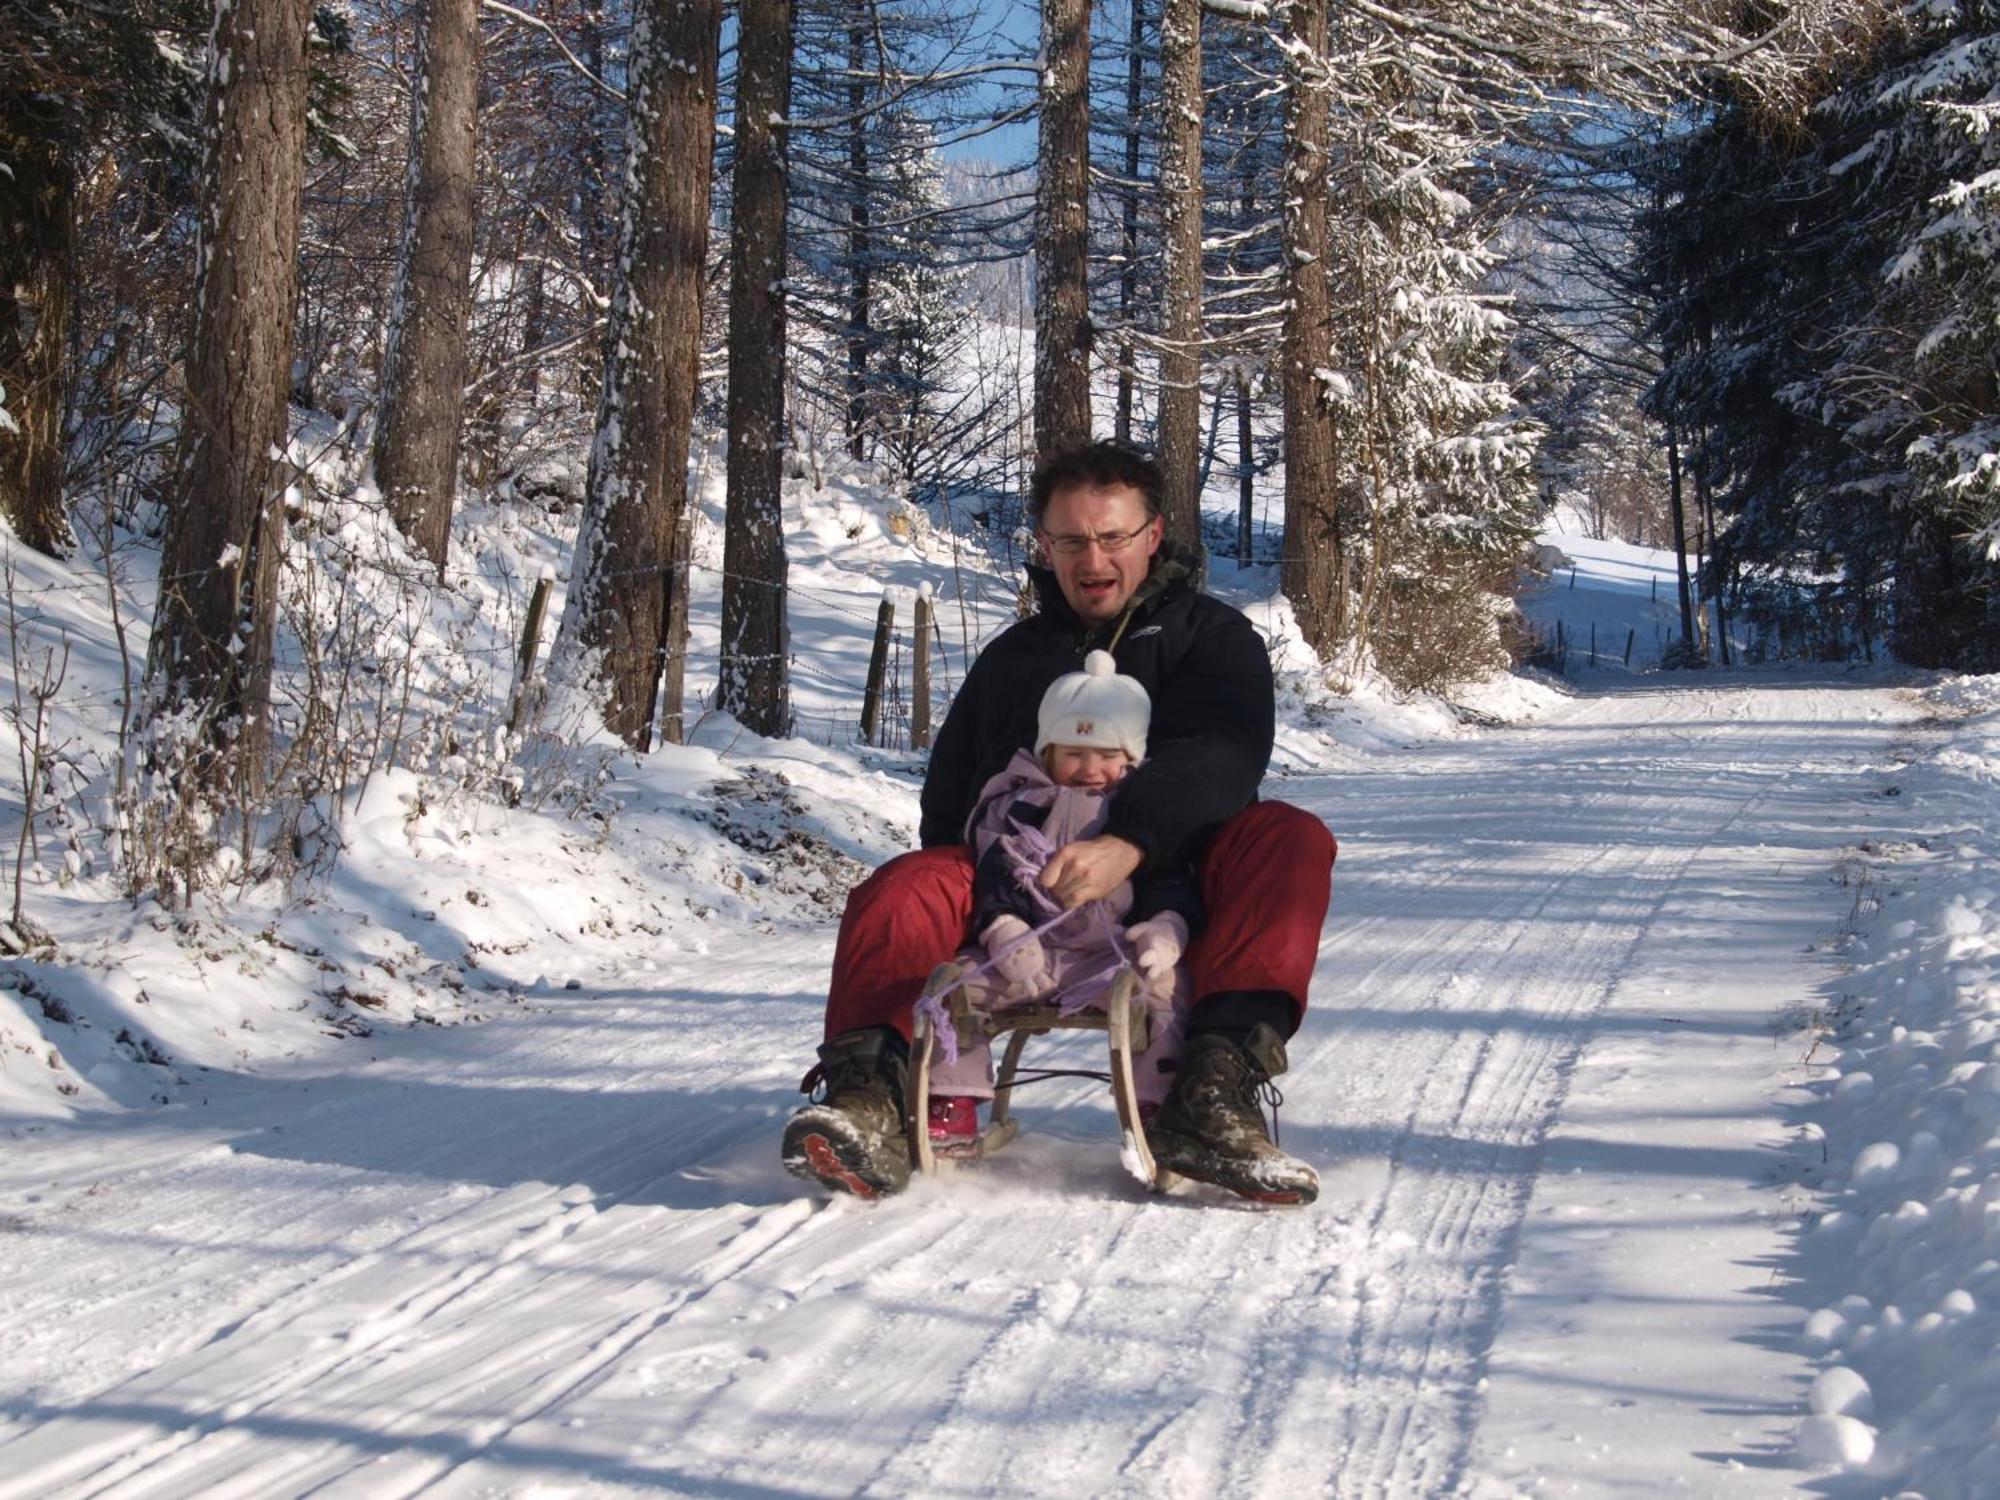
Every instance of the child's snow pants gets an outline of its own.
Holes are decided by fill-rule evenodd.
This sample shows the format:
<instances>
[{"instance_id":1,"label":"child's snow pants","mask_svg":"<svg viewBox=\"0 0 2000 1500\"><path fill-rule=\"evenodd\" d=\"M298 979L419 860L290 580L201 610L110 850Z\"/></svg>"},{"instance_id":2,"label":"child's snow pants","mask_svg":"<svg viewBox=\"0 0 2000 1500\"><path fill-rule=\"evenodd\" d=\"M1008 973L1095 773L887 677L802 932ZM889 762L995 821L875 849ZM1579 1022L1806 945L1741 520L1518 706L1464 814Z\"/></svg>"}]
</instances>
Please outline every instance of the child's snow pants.
<instances>
[{"instance_id":1,"label":"child's snow pants","mask_svg":"<svg viewBox=\"0 0 2000 1500\"><path fill-rule=\"evenodd\" d=\"M1198 865L1208 925L1187 956L1195 1000L1235 991L1283 992L1294 1000L1302 1017L1330 894L1336 841L1320 819L1282 802L1259 801L1223 823ZM941 846L896 857L849 894L837 941L824 1028L828 1038L862 1027L889 1024L908 1038L912 1007L934 967L951 958L966 940L972 911L973 862L966 846Z\"/></svg>"}]
</instances>

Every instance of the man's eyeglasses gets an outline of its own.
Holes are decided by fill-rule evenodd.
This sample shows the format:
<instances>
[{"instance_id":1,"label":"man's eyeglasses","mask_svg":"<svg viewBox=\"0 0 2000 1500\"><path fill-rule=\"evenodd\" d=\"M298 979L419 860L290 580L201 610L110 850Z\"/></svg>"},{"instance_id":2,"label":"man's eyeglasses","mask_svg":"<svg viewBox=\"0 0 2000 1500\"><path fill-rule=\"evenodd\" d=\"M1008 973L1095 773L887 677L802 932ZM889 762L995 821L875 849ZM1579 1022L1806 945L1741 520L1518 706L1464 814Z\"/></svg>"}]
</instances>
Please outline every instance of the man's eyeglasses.
<instances>
[{"instance_id":1,"label":"man's eyeglasses","mask_svg":"<svg viewBox=\"0 0 2000 1500\"><path fill-rule=\"evenodd\" d=\"M1046 547L1053 551L1068 554L1079 554L1093 544L1109 554L1122 551L1151 529L1152 521L1138 528L1126 531L1092 534L1060 534L1043 531L1041 537Z\"/></svg>"}]
</instances>

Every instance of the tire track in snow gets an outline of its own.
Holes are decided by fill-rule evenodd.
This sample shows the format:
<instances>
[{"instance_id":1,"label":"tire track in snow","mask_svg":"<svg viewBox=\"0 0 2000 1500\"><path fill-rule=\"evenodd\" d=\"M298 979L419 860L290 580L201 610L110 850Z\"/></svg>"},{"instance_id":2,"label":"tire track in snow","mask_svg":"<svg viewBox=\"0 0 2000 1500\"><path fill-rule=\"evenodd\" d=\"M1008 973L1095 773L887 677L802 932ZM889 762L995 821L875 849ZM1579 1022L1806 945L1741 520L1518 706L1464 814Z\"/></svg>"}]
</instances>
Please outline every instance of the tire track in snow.
<instances>
[{"instance_id":1,"label":"tire track in snow","mask_svg":"<svg viewBox=\"0 0 2000 1500\"><path fill-rule=\"evenodd\" d=\"M1437 1493L1423 1477L1380 1473L1368 1455L1380 1448L1397 1457L1430 1454L1434 1429L1454 1431L1464 1425L1455 1400L1433 1414L1429 1408L1454 1384L1470 1388L1463 1369L1481 1282L1491 1281L1494 1231L1512 1224L1525 1200L1510 1150L1546 1119L1547 1095L1534 1091L1549 1050L1531 1040L1580 1008L1598 949L1579 940L1568 972L1549 976L1544 989L1567 998L1541 1017L1517 1010L1518 993L1500 989L1486 1005L1463 1011L1466 1023L1429 1062L1409 1100L1356 1258L1365 1270L1338 1269L1320 1280L1305 1300L1330 1302L1337 1315L1312 1326L1308 1340L1284 1340L1285 1309L1266 1330L1276 1366L1237 1449L1253 1457L1233 1473L1238 1487L1253 1489L1286 1474L1324 1470L1331 1493ZM1576 864L1557 886L1482 924L1472 941L1461 940L1455 962L1519 930L1573 883L1598 880L1611 851L1596 851ZM1530 1040L1476 1026L1480 1015L1516 1012ZM1446 1161L1435 1142L1462 1143Z\"/></svg>"},{"instance_id":2,"label":"tire track in snow","mask_svg":"<svg viewBox=\"0 0 2000 1500\"><path fill-rule=\"evenodd\" d=\"M211 1334L205 1342L139 1377L47 1413L11 1441L0 1442L0 1500L63 1488L65 1493L212 1493L207 1476L235 1468L237 1451L271 1445L256 1433L259 1422L308 1391L348 1387L359 1371L381 1363L378 1354L413 1338L436 1339L435 1330L451 1321L474 1324L519 1281L526 1262L596 1219L599 1205L567 1191L526 1187L502 1190L427 1220L416 1229L289 1287ZM702 1148L746 1126L725 1118L685 1133L664 1166L658 1138L639 1139L608 1155L611 1166L634 1165L633 1188L702 1160ZM464 1154L464 1143L438 1142L434 1135L409 1137L430 1149L406 1154L418 1170L436 1169ZM605 1048L600 1067L645 1054L647 1043ZM185 1158L204 1161L232 1153L198 1144ZM673 1238L702 1233L700 1223L680 1226ZM100 1412L128 1413L125 1418L100 1419ZM296 1194L308 1211L314 1195ZM306 1417L307 1432L326 1425Z\"/></svg>"},{"instance_id":3,"label":"tire track in snow","mask_svg":"<svg viewBox=\"0 0 2000 1500\"><path fill-rule=\"evenodd\" d=\"M1329 1494L1431 1496L1455 1483L1476 1409L1476 1373L1497 1309L1504 1263L1533 1181L1533 1153L1557 1111L1588 1022L1610 997L1681 876L1709 845L1779 784L1760 778L1688 848L1657 845L1633 857L1623 845L1607 845L1573 864L1536 899L1491 915L1445 949L1457 962L1496 948L1503 959L1524 937L1540 913L1578 888L1590 890L1590 929L1549 954L1555 967L1486 990L1483 1003L1462 1008L1466 1025L1428 1065L1408 1107L1368 1224L1363 1276L1328 1273L1296 1301L1335 1298L1350 1325L1344 1347L1323 1322L1304 1339L1286 1336L1296 1310L1282 1307L1267 1332L1284 1368L1231 1446L1256 1458L1234 1466L1226 1490L1253 1494L1304 1482L1320 1471ZM1603 892L1604 866L1621 864L1645 899L1627 899L1610 911ZM1432 1142L1471 1142L1438 1167ZM1309 1066L1338 1068L1337 1035ZM1504 1030L1478 1029L1481 1016L1519 1017ZM1637 775L1624 788L1591 797L1593 804L1629 795ZM1338 1459L1329 1466L1324 1456L1329 1435L1337 1438ZM1427 1006L1444 992L1434 983L1424 991Z\"/></svg>"},{"instance_id":4,"label":"tire track in snow","mask_svg":"<svg viewBox=\"0 0 2000 1500\"><path fill-rule=\"evenodd\" d=\"M324 1305L337 1288L391 1268L389 1255L367 1255L309 1288L255 1313L191 1356L166 1367L167 1380L143 1376L86 1405L112 1404L174 1412L182 1426L133 1448L126 1434L93 1440L90 1417L50 1422L0 1451L14 1477L0 1487L0 1500L38 1492L54 1484L78 1485L85 1496L133 1483L205 1439L218 1438L224 1448L250 1439L229 1430L291 1396L343 1376L372 1351L496 1278L507 1279L516 1261L575 1231L594 1209L586 1207L565 1210L532 1234L519 1235L490 1258L466 1264L443 1257L451 1268L413 1287L385 1312L363 1313L343 1323L339 1308ZM289 1347L282 1376L261 1373L258 1389L218 1400L196 1394L220 1377L228 1388L227 1366L239 1348L258 1348L260 1367L271 1364L274 1341ZM174 1386L188 1385L191 1397L176 1398ZM365 1286L358 1300L373 1303Z\"/></svg>"}]
</instances>

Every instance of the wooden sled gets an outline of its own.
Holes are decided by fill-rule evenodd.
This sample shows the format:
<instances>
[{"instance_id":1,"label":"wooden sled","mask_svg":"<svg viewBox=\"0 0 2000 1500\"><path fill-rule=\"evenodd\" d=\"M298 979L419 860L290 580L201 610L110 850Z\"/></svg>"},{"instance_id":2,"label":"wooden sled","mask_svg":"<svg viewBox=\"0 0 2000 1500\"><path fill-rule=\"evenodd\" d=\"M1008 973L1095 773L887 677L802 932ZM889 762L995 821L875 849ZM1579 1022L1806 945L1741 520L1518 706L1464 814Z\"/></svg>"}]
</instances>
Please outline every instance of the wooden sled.
<instances>
[{"instance_id":1,"label":"wooden sled","mask_svg":"<svg viewBox=\"0 0 2000 1500\"><path fill-rule=\"evenodd\" d=\"M1111 1085L1122 1138L1121 1158L1132 1173L1156 1192L1164 1190L1176 1179L1154 1162L1138 1112L1134 1060L1150 1043L1152 1012L1138 992L1138 976L1127 968L1116 977L1104 1006L1063 1016L1055 1004L1044 1003L984 1012L973 1009L964 986L953 989L944 1004L955 1025L960 1046L1008 1037L996 1075L991 1120L979 1138L978 1156L996 1153L1015 1138L1019 1128L1011 1113L1011 1094L1027 1040L1054 1030L1100 1031L1107 1034ZM937 1038L927 1015L920 1009L914 1020L907 1083L908 1138L914 1170L933 1175L940 1170L940 1159L931 1146L928 1129L931 1069ZM956 985L962 966L948 962L935 969L923 992L927 998Z\"/></svg>"}]
</instances>

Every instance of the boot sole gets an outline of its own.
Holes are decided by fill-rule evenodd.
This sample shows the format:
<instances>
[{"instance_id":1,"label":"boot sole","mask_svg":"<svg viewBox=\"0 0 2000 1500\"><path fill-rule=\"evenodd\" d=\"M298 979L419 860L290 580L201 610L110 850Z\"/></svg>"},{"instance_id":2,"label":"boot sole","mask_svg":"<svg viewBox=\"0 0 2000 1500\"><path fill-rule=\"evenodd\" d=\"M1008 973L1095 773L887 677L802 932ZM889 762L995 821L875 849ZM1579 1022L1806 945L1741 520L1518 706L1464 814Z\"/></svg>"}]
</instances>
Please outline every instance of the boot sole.
<instances>
[{"instance_id":1,"label":"boot sole","mask_svg":"<svg viewBox=\"0 0 2000 1500\"><path fill-rule=\"evenodd\" d=\"M801 1156L787 1155L785 1165L795 1176L820 1182L827 1186L870 1201L878 1200L881 1195L879 1189L843 1164L829 1139L822 1134L812 1133L804 1136L798 1144Z\"/></svg>"},{"instance_id":2,"label":"boot sole","mask_svg":"<svg viewBox=\"0 0 2000 1500\"><path fill-rule=\"evenodd\" d=\"M1317 1191L1279 1190L1246 1186L1239 1182L1190 1170L1182 1166L1170 1165L1165 1169L1174 1175L1224 1189L1246 1200L1272 1206L1304 1206L1316 1201Z\"/></svg>"},{"instance_id":3,"label":"boot sole","mask_svg":"<svg viewBox=\"0 0 2000 1500\"><path fill-rule=\"evenodd\" d=\"M818 1182L835 1191L874 1201L901 1190L907 1183L882 1170L881 1164L872 1158L863 1139L831 1128L821 1120L795 1118L783 1141L782 1160L788 1173L803 1180Z\"/></svg>"},{"instance_id":4,"label":"boot sole","mask_svg":"<svg viewBox=\"0 0 2000 1500\"><path fill-rule=\"evenodd\" d=\"M1219 1160L1208 1150L1176 1152L1173 1137L1157 1138L1149 1140L1157 1164L1167 1172L1223 1189L1249 1201L1275 1206L1304 1206L1316 1201L1318 1188L1316 1175L1299 1163L1305 1179L1291 1186L1259 1180L1254 1170L1238 1170L1253 1164Z\"/></svg>"}]
</instances>

